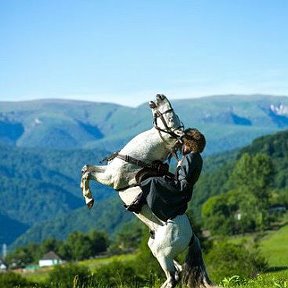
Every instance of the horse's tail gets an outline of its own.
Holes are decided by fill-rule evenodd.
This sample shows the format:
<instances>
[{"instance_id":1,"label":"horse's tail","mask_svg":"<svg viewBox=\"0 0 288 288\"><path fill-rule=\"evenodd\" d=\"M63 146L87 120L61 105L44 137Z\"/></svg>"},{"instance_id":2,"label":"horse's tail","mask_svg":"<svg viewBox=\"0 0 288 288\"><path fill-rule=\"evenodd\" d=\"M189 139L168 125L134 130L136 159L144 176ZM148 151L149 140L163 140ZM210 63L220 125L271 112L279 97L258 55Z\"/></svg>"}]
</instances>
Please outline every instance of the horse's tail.
<instances>
[{"instance_id":1,"label":"horse's tail","mask_svg":"<svg viewBox=\"0 0 288 288\"><path fill-rule=\"evenodd\" d=\"M182 280L184 285L188 286L190 288L206 288L214 287L208 276L203 258L199 239L198 239L194 233L189 244L189 249L185 261L183 265L183 275Z\"/></svg>"}]
</instances>

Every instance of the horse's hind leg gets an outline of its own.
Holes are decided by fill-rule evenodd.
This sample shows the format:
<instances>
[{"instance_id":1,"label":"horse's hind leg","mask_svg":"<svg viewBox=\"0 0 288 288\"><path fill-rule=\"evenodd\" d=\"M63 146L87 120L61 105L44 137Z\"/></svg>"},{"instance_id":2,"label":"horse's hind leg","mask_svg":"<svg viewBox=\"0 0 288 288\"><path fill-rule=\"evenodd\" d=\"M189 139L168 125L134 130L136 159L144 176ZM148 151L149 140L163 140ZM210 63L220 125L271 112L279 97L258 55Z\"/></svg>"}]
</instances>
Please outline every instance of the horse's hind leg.
<instances>
[{"instance_id":1,"label":"horse's hind leg","mask_svg":"<svg viewBox=\"0 0 288 288\"><path fill-rule=\"evenodd\" d=\"M92 208L92 207L94 203L93 195L92 194L89 185L89 180L90 172L85 172L82 176L80 186L82 190L82 194L85 200L85 202L87 206L89 209Z\"/></svg>"},{"instance_id":2,"label":"horse's hind leg","mask_svg":"<svg viewBox=\"0 0 288 288\"><path fill-rule=\"evenodd\" d=\"M94 201L93 196L90 189L89 185L89 181L93 179L94 180L103 184L109 185L111 180L111 176L107 173L105 173L106 171L106 167L108 166L98 166L86 165L81 170L82 174L80 188L81 186L83 196L85 200L85 202L89 209L93 207Z\"/></svg>"},{"instance_id":3,"label":"horse's hind leg","mask_svg":"<svg viewBox=\"0 0 288 288\"><path fill-rule=\"evenodd\" d=\"M155 232L155 239L149 240L148 244L153 254L157 259L160 264L166 275L167 279L161 288L171 288L176 286L180 279L180 273L182 269L181 265L174 261L175 258L188 247L192 234L191 226L186 215L180 215L172 220L168 220L165 225L159 227Z\"/></svg>"},{"instance_id":4,"label":"horse's hind leg","mask_svg":"<svg viewBox=\"0 0 288 288\"><path fill-rule=\"evenodd\" d=\"M174 265L173 260L173 259L167 256L163 255L158 255L157 258L158 261L165 273L167 280L162 284L161 288L173 288L177 285L180 280L180 276L177 270Z\"/></svg>"},{"instance_id":5,"label":"horse's hind leg","mask_svg":"<svg viewBox=\"0 0 288 288\"><path fill-rule=\"evenodd\" d=\"M104 176L106 171L105 167L107 166L98 166L86 165L81 169L82 174L80 186L81 187L83 196L86 204L89 209L93 207L94 201L93 196L90 189L89 184L90 179L94 179L99 182L102 182L95 176L102 173ZM107 176L103 178L107 181Z\"/></svg>"},{"instance_id":6,"label":"horse's hind leg","mask_svg":"<svg viewBox=\"0 0 288 288\"><path fill-rule=\"evenodd\" d=\"M170 248L166 248L162 247L161 243L157 243L159 242L153 238L155 237L150 237L149 242L148 240L148 245L152 253L155 257L159 263L165 274L167 279L166 280L162 285L161 288L174 288L180 280L180 276L177 268L175 267L173 258L170 257Z\"/></svg>"},{"instance_id":7,"label":"horse's hind leg","mask_svg":"<svg viewBox=\"0 0 288 288\"><path fill-rule=\"evenodd\" d=\"M110 166L105 165L101 166L85 165L82 169L82 174L85 174L87 171L89 176L88 175L89 180L93 180L92 179L102 184L109 186L111 186L112 177L111 173L111 169L106 169Z\"/></svg>"}]
</instances>

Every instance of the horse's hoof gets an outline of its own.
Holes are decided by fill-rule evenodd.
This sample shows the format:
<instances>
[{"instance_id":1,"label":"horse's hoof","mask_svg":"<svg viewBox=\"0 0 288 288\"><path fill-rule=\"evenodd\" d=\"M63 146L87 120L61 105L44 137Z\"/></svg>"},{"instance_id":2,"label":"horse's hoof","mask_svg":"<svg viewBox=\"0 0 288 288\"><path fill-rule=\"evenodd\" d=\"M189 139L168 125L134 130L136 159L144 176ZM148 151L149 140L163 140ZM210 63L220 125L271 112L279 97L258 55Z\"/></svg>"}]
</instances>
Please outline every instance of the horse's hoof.
<instances>
[{"instance_id":1,"label":"horse's hoof","mask_svg":"<svg viewBox=\"0 0 288 288\"><path fill-rule=\"evenodd\" d=\"M94 203L94 199L92 199L87 203L86 204L89 209L91 209L93 207Z\"/></svg>"},{"instance_id":2,"label":"horse's hoof","mask_svg":"<svg viewBox=\"0 0 288 288\"><path fill-rule=\"evenodd\" d=\"M81 169L81 173L82 175L86 173L88 170L88 165L87 165L83 166L83 168Z\"/></svg>"}]
</instances>

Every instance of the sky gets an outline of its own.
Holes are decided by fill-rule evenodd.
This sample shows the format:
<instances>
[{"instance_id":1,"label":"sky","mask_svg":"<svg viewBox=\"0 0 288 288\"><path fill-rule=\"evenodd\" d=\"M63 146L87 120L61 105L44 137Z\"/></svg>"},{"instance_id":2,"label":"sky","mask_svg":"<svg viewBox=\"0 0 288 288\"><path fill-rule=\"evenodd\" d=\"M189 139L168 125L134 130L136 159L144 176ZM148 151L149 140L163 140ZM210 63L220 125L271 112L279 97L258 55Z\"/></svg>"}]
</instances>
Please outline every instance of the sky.
<instances>
[{"instance_id":1,"label":"sky","mask_svg":"<svg viewBox=\"0 0 288 288\"><path fill-rule=\"evenodd\" d=\"M170 99L179 99L224 94L255 94L288 95L288 0L115 0L0 0L0 101L17 101L47 98L57 98L119 103L130 106L136 106L153 99L156 93L165 94Z\"/></svg>"}]
</instances>

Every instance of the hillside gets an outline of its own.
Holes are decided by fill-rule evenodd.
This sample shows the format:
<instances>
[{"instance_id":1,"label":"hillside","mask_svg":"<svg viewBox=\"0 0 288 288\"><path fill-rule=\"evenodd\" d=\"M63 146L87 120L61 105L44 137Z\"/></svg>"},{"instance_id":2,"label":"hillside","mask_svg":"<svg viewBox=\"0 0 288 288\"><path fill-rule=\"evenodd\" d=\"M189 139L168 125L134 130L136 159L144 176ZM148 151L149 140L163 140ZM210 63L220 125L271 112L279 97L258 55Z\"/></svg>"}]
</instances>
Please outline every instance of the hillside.
<instances>
[{"instance_id":1,"label":"hillside","mask_svg":"<svg viewBox=\"0 0 288 288\"><path fill-rule=\"evenodd\" d=\"M14 220L7 216L3 215L0 212L0 225L1 229L0 238L0 243L10 243L12 242L27 230L29 226L22 223L18 221Z\"/></svg>"},{"instance_id":2,"label":"hillside","mask_svg":"<svg viewBox=\"0 0 288 288\"><path fill-rule=\"evenodd\" d=\"M100 149L105 146L107 150L113 151L124 145L130 138L142 131L148 129L152 126L152 119L150 110L147 103L134 108L114 104L63 100L37 100L22 102L0 102L0 142L20 147L35 147L59 149L93 148ZM206 154L216 153L229 150L249 144L252 140L259 136L268 134L288 127L288 97L278 97L262 95L252 95L248 96L236 95L225 95L172 101L173 106L186 127L198 127L206 134L208 142Z\"/></svg>"},{"instance_id":3,"label":"hillside","mask_svg":"<svg viewBox=\"0 0 288 288\"><path fill-rule=\"evenodd\" d=\"M211 196L225 192L227 188L225 185L233 167L236 159L243 153L249 151L255 153L260 152L267 147L271 148L268 154L273 157L275 167L278 167L275 172L275 179L274 188L288 188L287 182L280 182L275 180L283 177L280 175L288 175L288 165L283 166L288 159L287 153L288 131L284 131L257 139L250 145L244 148L240 151L227 152L219 155L204 158L204 172L201 176L199 181L196 186L190 208L195 219L199 218L201 207L204 202ZM79 230L85 232L94 229L103 229L112 233L119 228L120 225L131 219L131 215L125 211L120 200L116 192L113 197L99 203L90 211L86 207L79 209L67 214L49 221L34 226L18 239L15 244L20 245L32 241L39 241L51 236L58 238L64 237L72 231ZM274 145L278 145L280 139L280 143L287 143L277 148L277 155L284 155L278 157L272 153Z\"/></svg>"},{"instance_id":4,"label":"hillside","mask_svg":"<svg viewBox=\"0 0 288 288\"><path fill-rule=\"evenodd\" d=\"M151 112L149 108L145 106L134 108L127 107L114 104L64 100L34 100L36 101L14 102L0 102L0 141L22 147L39 147L65 149L78 148L84 148L96 141L103 139L114 139L114 135L117 134L117 141L121 141L122 133L126 137L137 134L138 132L148 128L148 121L144 121L144 118L148 120Z\"/></svg>"},{"instance_id":5,"label":"hillside","mask_svg":"<svg viewBox=\"0 0 288 288\"><path fill-rule=\"evenodd\" d=\"M260 137L256 139L250 144L238 150L227 152L229 153L224 153L207 158L206 162L207 166L204 166L204 172L206 169L206 173L200 177L199 182L197 185L197 193L195 193L194 203L193 205L199 206L210 196L225 192L228 188L225 185L236 160L240 158L243 153L248 153L255 156L258 153L263 153L271 157L275 171L274 179L272 186L276 189L283 189L288 187L288 181L287 177L288 173L288 157L287 153L288 149L288 129L274 134Z\"/></svg>"},{"instance_id":6,"label":"hillside","mask_svg":"<svg viewBox=\"0 0 288 288\"><path fill-rule=\"evenodd\" d=\"M80 187L80 172L83 165L92 161L96 163L109 153L104 150L98 152L87 150L83 151L79 150L67 151L38 149L20 148L0 145L0 175L1 179L0 186L0 218L1 224L0 237L0 241L9 244L14 241L17 237L33 225L53 218L57 216L64 215L84 205ZM92 188L98 191L95 195L96 200L104 199L108 197L113 193L108 188L98 184L94 184ZM11 231L13 226L13 234Z\"/></svg>"},{"instance_id":7,"label":"hillside","mask_svg":"<svg viewBox=\"0 0 288 288\"><path fill-rule=\"evenodd\" d=\"M63 215L57 216L50 220L40 223L34 225L19 237L15 240L12 247L25 245L30 242L38 243L48 238L65 239L71 232L76 231L88 232L92 230L106 231L111 235L121 228L121 226L131 220L133 216L132 213L126 211L118 195L112 193L112 197L95 203L93 209L89 210L86 206L72 211Z\"/></svg>"}]
</instances>

